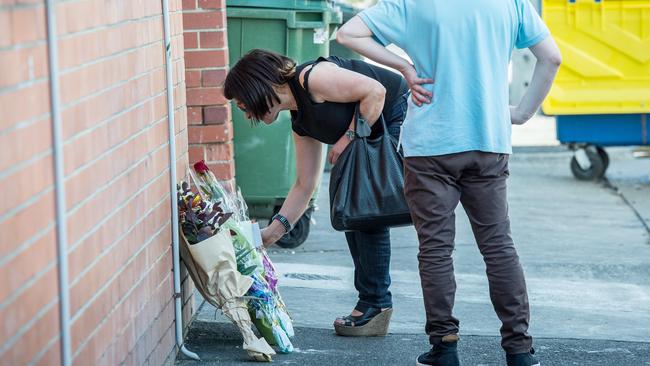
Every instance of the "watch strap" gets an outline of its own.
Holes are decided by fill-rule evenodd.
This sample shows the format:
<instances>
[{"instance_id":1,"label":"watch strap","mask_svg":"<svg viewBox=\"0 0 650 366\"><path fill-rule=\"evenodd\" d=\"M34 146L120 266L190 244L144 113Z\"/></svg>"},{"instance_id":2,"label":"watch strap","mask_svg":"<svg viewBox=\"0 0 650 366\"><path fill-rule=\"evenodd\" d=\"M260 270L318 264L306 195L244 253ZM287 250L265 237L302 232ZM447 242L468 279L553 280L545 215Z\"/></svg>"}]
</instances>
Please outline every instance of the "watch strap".
<instances>
[{"instance_id":1,"label":"watch strap","mask_svg":"<svg viewBox=\"0 0 650 366\"><path fill-rule=\"evenodd\" d=\"M284 216L278 213L272 217L272 221L275 220L279 221L283 226L285 229L285 233L289 233L290 232L292 228L290 223L288 219Z\"/></svg>"}]
</instances>

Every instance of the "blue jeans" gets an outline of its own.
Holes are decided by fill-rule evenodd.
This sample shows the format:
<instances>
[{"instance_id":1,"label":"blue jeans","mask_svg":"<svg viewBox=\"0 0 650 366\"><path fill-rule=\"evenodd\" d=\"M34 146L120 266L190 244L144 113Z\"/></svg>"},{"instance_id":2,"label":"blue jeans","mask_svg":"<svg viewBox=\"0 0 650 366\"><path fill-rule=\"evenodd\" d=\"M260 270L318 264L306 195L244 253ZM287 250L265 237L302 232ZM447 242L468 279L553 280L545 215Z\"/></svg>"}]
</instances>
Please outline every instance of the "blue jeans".
<instances>
[{"instance_id":1,"label":"blue jeans","mask_svg":"<svg viewBox=\"0 0 650 366\"><path fill-rule=\"evenodd\" d=\"M389 270L391 253L389 228L378 228L372 231L353 231L345 233L349 248L354 264L354 285L359 294L359 299L355 308L363 313L368 307L382 308L392 307L392 297L389 287L391 283ZM396 101L388 114L383 116L387 127L388 133L397 139L399 138L400 128L406 114L408 94L405 94Z\"/></svg>"}]
</instances>

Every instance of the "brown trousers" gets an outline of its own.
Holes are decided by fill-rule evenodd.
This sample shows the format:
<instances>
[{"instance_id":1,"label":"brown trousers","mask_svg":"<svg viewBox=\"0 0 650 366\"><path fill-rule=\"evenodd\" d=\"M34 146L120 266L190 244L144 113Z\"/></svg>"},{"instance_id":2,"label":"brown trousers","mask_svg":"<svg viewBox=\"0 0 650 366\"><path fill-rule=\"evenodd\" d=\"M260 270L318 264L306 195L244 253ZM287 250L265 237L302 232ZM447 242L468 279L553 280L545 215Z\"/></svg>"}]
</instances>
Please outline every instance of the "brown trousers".
<instances>
[{"instance_id":1,"label":"brown trousers","mask_svg":"<svg viewBox=\"0 0 650 366\"><path fill-rule=\"evenodd\" d=\"M485 262L491 301L501 323L502 346L507 353L524 353L530 350L533 338L527 333L529 321L529 306L524 275L510 232L507 199L508 155L471 151L447 155L426 157L411 157L405 159L405 192L419 240L419 269L426 313L426 331L432 344L439 343L443 336L458 333L459 320L452 315L456 288L452 256L455 234L455 209L460 201L468 215L477 244Z\"/></svg>"}]
</instances>

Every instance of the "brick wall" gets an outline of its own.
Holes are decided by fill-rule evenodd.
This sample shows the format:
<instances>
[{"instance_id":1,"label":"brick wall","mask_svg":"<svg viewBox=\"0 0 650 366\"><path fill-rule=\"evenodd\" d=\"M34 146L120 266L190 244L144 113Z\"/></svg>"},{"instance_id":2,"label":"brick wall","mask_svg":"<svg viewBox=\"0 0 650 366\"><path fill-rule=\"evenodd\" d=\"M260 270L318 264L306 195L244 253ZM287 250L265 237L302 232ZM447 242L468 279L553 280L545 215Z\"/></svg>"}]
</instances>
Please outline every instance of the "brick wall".
<instances>
[{"instance_id":1,"label":"brick wall","mask_svg":"<svg viewBox=\"0 0 650 366\"><path fill-rule=\"evenodd\" d=\"M72 353L75 365L171 364L175 356L172 258L166 89L161 1L157 0L130 1L73 0L57 2L58 41L68 238ZM0 320L0 363L10 365L59 365L57 271L45 11L43 1L27 0L0 0ZM177 150L178 154L177 175L182 178L187 166L187 148L182 11L181 0L170 0ZM191 288L186 285L184 301L191 306ZM208 35L204 42L217 42ZM192 314L188 305L184 316Z\"/></svg>"},{"instance_id":2,"label":"brick wall","mask_svg":"<svg viewBox=\"0 0 650 366\"><path fill-rule=\"evenodd\" d=\"M229 102L223 97L222 87L227 70L228 62L225 0L183 0L183 10L184 40L186 66L185 75L187 91L189 150L189 160L193 162L204 159L218 178L232 187L234 176L233 146L232 141L233 133Z\"/></svg>"}]
</instances>

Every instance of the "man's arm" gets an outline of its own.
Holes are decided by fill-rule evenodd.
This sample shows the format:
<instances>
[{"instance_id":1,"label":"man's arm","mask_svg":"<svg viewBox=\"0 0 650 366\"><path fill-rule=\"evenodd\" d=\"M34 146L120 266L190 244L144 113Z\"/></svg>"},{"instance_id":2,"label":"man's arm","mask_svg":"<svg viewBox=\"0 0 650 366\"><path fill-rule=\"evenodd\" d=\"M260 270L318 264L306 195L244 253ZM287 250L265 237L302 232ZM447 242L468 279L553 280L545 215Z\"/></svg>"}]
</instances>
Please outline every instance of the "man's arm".
<instances>
[{"instance_id":1,"label":"man's arm","mask_svg":"<svg viewBox=\"0 0 650 366\"><path fill-rule=\"evenodd\" d=\"M433 79L423 79L418 77L415 68L406 60L395 54L384 47L374 39L371 31L359 16L355 16L341 27L337 32L337 42L342 45L353 50L362 55L374 61L397 70L404 76L411 90L413 100L418 107L423 103L430 103L432 94L420 85L425 84L429 84L433 83Z\"/></svg>"},{"instance_id":2,"label":"man's arm","mask_svg":"<svg viewBox=\"0 0 650 366\"><path fill-rule=\"evenodd\" d=\"M531 83L518 106L511 106L511 120L512 124L523 124L529 120L536 112L549 92L554 79L562 60L560 52L552 37L548 36L542 41L531 47L530 50L537 59Z\"/></svg>"}]
</instances>

